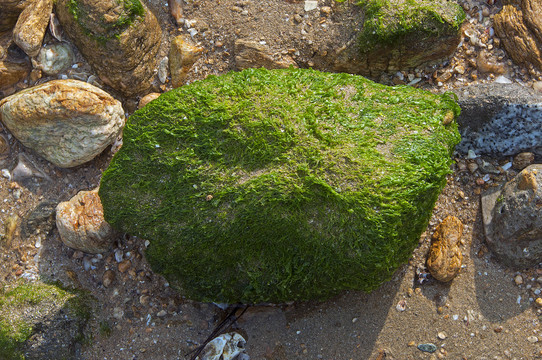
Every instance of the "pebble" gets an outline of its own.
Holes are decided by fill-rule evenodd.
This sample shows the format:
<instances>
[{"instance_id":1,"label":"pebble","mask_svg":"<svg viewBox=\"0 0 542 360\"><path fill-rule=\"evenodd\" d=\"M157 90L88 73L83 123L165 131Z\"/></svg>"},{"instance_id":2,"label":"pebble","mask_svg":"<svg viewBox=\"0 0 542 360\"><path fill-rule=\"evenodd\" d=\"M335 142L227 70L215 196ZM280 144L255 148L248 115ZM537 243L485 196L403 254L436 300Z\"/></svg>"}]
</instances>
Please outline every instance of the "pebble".
<instances>
[{"instance_id":1,"label":"pebble","mask_svg":"<svg viewBox=\"0 0 542 360\"><path fill-rule=\"evenodd\" d=\"M471 163L467 164L467 167L470 172L473 173L477 171L479 166L477 165L479 164L472 162L474 163Z\"/></svg>"},{"instance_id":2,"label":"pebble","mask_svg":"<svg viewBox=\"0 0 542 360\"><path fill-rule=\"evenodd\" d=\"M122 319L124 315L124 311L119 307L115 307L113 310L113 317L120 320L121 319Z\"/></svg>"},{"instance_id":3,"label":"pebble","mask_svg":"<svg viewBox=\"0 0 542 360\"><path fill-rule=\"evenodd\" d=\"M129 259L125 259L127 260L124 260L118 264L118 268L119 272L124 273L128 270L131 266L132 265L130 260Z\"/></svg>"},{"instance_id":4,"label":"pebble","mask_svg":"<svg viewBox=\"0 0 542 360\"><path fill-rule=\"evenodd\" d=\"M122 262L123 258L123 254L122 250L118 249L115 252L115 259L117 262L118 263Z\"/></svg>"},{"instance_id":5,"label":"pebble","mask_svg":"<svg viewBox=\"0 0 542 360\"><path fill-rule=\"evenodd\" d=\"M535 303L538 307L542 307L542 298L538 297L537 299L536 297Z\"/></svg>"},{"instance_id":6,"label":"pebble","mask_svg":"<svg viewBox=\"0 0 542 360\"><path fill-rule=\"evenodd\" d=\"M406 300L400 300L397 304L396 306L396 310L402 312L406 310L407 304Z\"/></svg>"},{"instance_id":7,"label":"pebble","mask_svg":"<svg viewBox=\"0 0 542 360\"><path fill-rule=\"evenodd\" d=\"M514 280L515 284L519 286L519 285L523 284L523 277L519 274L515 276Z\"/></svg>"},{"instance_id":8,"label":"pebble","mask_svg":"<svg viewBox=\"0 0 542 360\"><path fill-rule=\"evenodd\" d=\"M434 353L437 349L436 345L435 345L431 343L426 343L428 344L420 344L416 347L420 350L424 352Z\"/></svg>"},{"instance_id":9,"label":"pebble","mask_svg":"<svg viewBox=\"0 0 542 360\"><path fill-rule=\"evenodd\" d=\"M105 271L102 277L102 282L105 288L109 287L112 284L115 279L115 275L114 271L110 270L106 270L108 271Z\"/></svg>"},{"instance_id":10,"label":"pebble","mask_svg":"<svg viewBox=\"0 0 542 360\"><path fill-rule=\"evenodd\" d=\"M498 333L502 332L503 328L502 326L498 326L494 328L494 332L497 333Z\"/></svg>"},{"instance_id":11,"label":"pebble","mask_svg":"<svg viewBox=\"0 0 542 360\"><path fill-rule=\"evenodd\" d=\"M437 334L437 338L441 340L445 340L447 337L446 333L442 332L440 332Z\"/></svg>"},{"instance_id":12,"label":"pebble","mask_svg":"<svg viewBox=\"0 0 542 360\"><path fill-rule=\"evenodd\" d=\"M164 310L159 311L156 315L158 317L165 317L167 314L168 313Z\"/></svg>"},{"instance_id":13,"label":"pebble","mask_svg":"<svg viewBox=\"0 0 542 360\"><path fill-rule=\"evenodd\" d=\"M538 342L538 338L535 336L530 336L527 338L528 342L533 343L534 343Z\"/></svg>"}]
</instances>

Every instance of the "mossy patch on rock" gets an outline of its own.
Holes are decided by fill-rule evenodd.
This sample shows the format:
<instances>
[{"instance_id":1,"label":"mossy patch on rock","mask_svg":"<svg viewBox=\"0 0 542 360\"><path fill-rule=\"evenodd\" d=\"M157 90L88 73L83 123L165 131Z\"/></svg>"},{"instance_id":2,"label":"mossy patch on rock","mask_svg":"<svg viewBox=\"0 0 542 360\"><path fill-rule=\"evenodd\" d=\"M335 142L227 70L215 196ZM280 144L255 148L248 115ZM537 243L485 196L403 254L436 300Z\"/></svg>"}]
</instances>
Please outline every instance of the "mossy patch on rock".
<instances>
[{"instance_id":1,"label":"mossy patch on rock","mask_svg":"<svg viewBox=\"0 0 542 360\"><path fill-rule=\"evenodd\" d=\"M199 300L232 303L284 302L290 300L323 299L346 289L372 290L388 279L399 265L407 261L429 219L433 206L450 170L451 152L460 139L455 122L451 121L460 111L449 95L436 95L409 87L386 87L356 75L324 73L301 69L270 70L251 69L204 80L167 92L131 116L124 130L124 144L103 175L99 192L107 221L119 230L151 240L146 255L154 270L162 274L187 297Z\"/></svg>"},{"instance_id":2,"label":"mossy patch on rock","mask_svg":"<svg viewBox=\"0 0 542 360\"><path fill-rule=\"evenodd\" d=\"M73 345L84 337L83 330L91 315L92 300L89 295L80 290L68 289L55 284L48 284L41 282L29 282L21 280L14 284L0 286L0 358L7 360L32 359L71 359L75 357Z\"/></svg>"}]
</instances>

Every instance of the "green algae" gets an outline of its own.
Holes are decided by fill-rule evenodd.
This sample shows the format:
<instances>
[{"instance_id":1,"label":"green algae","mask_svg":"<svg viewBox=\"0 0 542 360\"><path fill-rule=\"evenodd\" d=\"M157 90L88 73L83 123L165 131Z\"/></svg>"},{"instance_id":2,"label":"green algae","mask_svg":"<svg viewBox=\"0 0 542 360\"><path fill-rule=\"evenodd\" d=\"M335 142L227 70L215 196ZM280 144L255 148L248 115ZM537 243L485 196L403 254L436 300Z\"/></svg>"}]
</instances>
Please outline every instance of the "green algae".
<instances>
[{"instance_id":1,"label":"green algae","mask_svg":"<svg viewBox=\"0 0 542 360\"><path fill-rule=\"evenodd\" d=\"M92 38L104 46L110 40L116 38L138 19L142 19L145 14L145 10L140 0L117 0L118 5L123 9L114 22L107 21L104 16L97 21L89 16L89 11L82 0L67 0L66 5L70 13L82 29L83 33Z\"/></svg>"},{"instance_id":2,"label":"green algae","mask_svg":"<svg viewBox=\"0 0 542 360\"><path fill-rule=\"evenodd\" d=\"M407 261L428 221L433 207L450 171L451 153L460 139L455 122L444 126L443 117L459 114L459 108L449 95L436 95L409 87L387 87L351 74L332 74L300 69L272 70L252 69L217 77L213 76L166 93L131 116L124 130L124 144L103 175L99 191L106 220L117 229L150 240L146 256L154 270L162 274L187 297L201 301L258 303L327 298L345 289L373 290L389 278L399 265Z\"/></svg>"},{"instance_id":3,"label":"green algae","mask_svg":"<svg viewBox=\"0 0 542 360\"><path fill-rule=\"evenodd\" d=\"M0 286L0 359L11 360L24 360L24 346L33 334L36 326L41 326L36 323L34 317L38 317L52 307L64 308L80 320L86 322L90 319L92 306L90 296L83 290L69 289L55 283L27 282L21 280L14 284Z\"/></svg>"},{"instance_id":4,"label":"green algae","mask_svg":"<svg viewBox=\"0 0 542 360\"><path fill-rule=\"evenodd\" d=\"M360 0L355 3L363 7L365 15L364 24L359 36L360 49L362 53L369 52L381 47L400 44L409 39L415 39L419 41L424 41L432 37L449 36L457 35L466 16L460 5L453 1L439 0Z\"/></svg>"}]
</instances>

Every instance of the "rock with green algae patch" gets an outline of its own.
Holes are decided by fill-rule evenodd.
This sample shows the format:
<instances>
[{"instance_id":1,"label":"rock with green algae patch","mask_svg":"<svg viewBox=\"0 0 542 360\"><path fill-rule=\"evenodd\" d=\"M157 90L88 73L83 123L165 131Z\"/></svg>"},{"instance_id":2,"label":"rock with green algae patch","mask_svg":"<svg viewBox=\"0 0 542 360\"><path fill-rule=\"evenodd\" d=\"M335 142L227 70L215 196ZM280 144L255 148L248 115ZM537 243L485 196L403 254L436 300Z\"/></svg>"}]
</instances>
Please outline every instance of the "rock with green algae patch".
<instances>
[{"instance_id":1,"label":"rock with green algae patch","mask_svg":"<svg viewBox=\"0 0 542 360\"><path fill-rule=\"evenodd\" d=\"M82 290L68 289L56 284L48 284L38 281L33 282L20 280L13 284L0 286L0 359L9 360L76 359L80 357L77 351L77 344L84 343L86 337L85 332L93 304L92 297Z\"/></svg>"},{"instance_id":2,"label":"rock with green algae patch","mask_svg":"<svg viewBox=\"0 0 542 360\"><path fill-rule=\"evenodd\" d=\"M146 253L151 266L187 297L201 301L254 303L327 298L345 289L373 290L389 278L399 265L407 261L428 221L433 207L450 171L451 153L460 139L454 119L460 109L448 95L436 95L409 87L386 87L356 75L324 73L301 69L272 70L251 69L204 80L167 92L131 116L124 130L124 144L103 175L99 192L107 221L115 228L151 241Z\"/></svg>"},{"instance_id":3,"label":"rock with green algae patch","mask_svg":"<svg viewBox=\"0 0 542 360\"><path fill-rule=\"evenodd\" d=\"M461 40L461 26L466 16L461 6L454 0L358 0L353 3L362 7L364 15L363 20L363 25L359 31L357 44L339 55L335 66L337 70L357 73L369 76L377 76L386 71L394 71L411 69L432 63L441 61L453 54Z\"/></svg>"}]
</instances>

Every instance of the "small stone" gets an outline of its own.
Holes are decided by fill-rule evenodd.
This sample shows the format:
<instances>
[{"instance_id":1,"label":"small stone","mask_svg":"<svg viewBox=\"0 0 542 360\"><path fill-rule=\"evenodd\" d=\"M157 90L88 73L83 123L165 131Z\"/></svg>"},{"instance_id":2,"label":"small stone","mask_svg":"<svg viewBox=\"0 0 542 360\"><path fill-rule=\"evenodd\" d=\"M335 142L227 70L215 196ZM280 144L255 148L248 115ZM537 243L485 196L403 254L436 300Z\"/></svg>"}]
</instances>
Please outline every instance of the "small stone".
<instances>
[{"instance_id":1,"label":"small stone","mask_svg":"<svg viewBox=\"0 0 542 360\"><path fill-rule=\"evenodd\" d=\"M57 44L47 45L41 48L38 55L35 60L32 60L34 68L39 70L48 75L57 75L69 68L72 64L74 55L70 46L66 43L59 43Z\"/></svg>"},{"instance_id":2,"label":"small stone","mask_svg":"<svg viewBox=\"0 0 542 360\"><path fill-rule=\"evenodd\" d=\"M318 1L316 0L305 0L304 6L304 10L308 12L309 11L311 11L317 9L318 5Z\"/></svg>"},{"instance_id":3,"label":"small stone","mask_svg":"<svg viewBox=\"0 0 542 360\"><path fill-rule=\"evenodd\" d=\"M529 152L522 152L524 153L520 153L514 157L513 162L513 168L517 170L522 170L526 167L530 165L534 162L535 155L533 153Z\"/></svg>"},{"instance_id":4,"label":"small stone","mask_svg":"<svg viewBox=\"0 0 542 360\"><path fill-rule=\"evenodd\" d=\"M407 304L406 300L400 300L397 304L396 306L396 310L402 312L406 310Z\"/></svg>"},{"instance_id":5,"label":"small stone","mask_svg":"<svg viewBox=\"0 0 542 360\"><path fill-rule=\"evenodd\" d=\"M473 162L467 164L467 169L468 167L469 172L473 173L477 171L479 166L478 165L477 163Z\"/></svg>"},{"instance_id":6,"label":"small stone","mask_svg":"<svg viewBox=\"0 0 542 360\"><path fill-rule=\"evenodd\" d=\"M141 295L139 299L140 304L143 305L147 305L149 303L150 297L149 295Z\"/></svg>"},{"instance_id":7,"label":"small stone","mask_svg":"<svg viewBox=\"0 0 542 360\"><path fill-rule=\"evenodd\" d=\"M437 334L437 338L441 340L445 340L447 337L446 333L442 332L440 332Z\"/></svg>"},{"instance_id":8,"label":"small stone","mask_svg":"<svg viewBox=\"0 0 542 360\"><path fill-rule=\"evenodd\" d=\"M537 297L539 298L536 298L535 303L538 307L542 307L542 299L541 297Z\"/></svg>"},{"instance_id":9,"label":"small stone","mask_svg":"<svg viewBox=\"0 0 542 360\"><path fill-rule=\"evenodd\" d=\"M303 20L302 16L298 14L295 14L294 17L294 21L297 23L301 23Z\"/></svg>"},{"instance_id":10,"label":"small stone","mask_svg":"<svg viewBox=\"0 0 542 360\"><path fill-rule=\"evenodd\" d=\"M160 96L162 94L153 92L146 95L140 100L138 105L138 109L140 109L146 105L150 102L154 100Z\"/></svg>"},{"instance_id":11,"label":"small stone","mask_svg":"<svg viewBox=\"0 0 542 360\"><path fill-rule=\"evenodd\" d=\"M165 317L167 314L168 313L164 310L159 311L156 315L158 317Z\"/></svg>"},{"instance_id":12,"label":"small stone","mask_svg":"<svg viewBox=\"0 0 542 360\"><path fill-rule=\"evenodd\" d=\"M535 81L533 84L533 88L536 92L541 93L542 93L542 81Z\"/></svg>"},{"instance_id":13,"label":"small stone","mask_svg":"<svg viewBox=\"0 0 542 360\"><path fill-rule=\"evenodd\" d=\"M114 271L110 270L106 270L103 275L102 278L102 282L104 287L108 288L114 281L115 279L115 275Z\"/></svg>"},{"instance_id":14,"label":"small stone","mask_svg":"<svg viewBox=\"0 0 542 360\"><path fill-rule=\"evenodd\" d=\"M416 342L415 344L415 341L411 341L407 344L410 348L411 347L415 346Z\"/></svg>"},{"instance_id":15,"label":"small stone","mask_svg":"<svg viewBox=\"0 0 542 360\"><path fill-rule=\"evenodd\" d=\"M432 237L432 242L427 261L427 266L429 271L434 278L440 281L445 282L451 281L459 272L461 268L462 256L459 246L463 230L463 225L460 220L453 216L447 216L437 227Z\"/></svg>"},{"instance_id":16,"label":"small stone","mask_svg":"<svg viewBox=\"0 0 542 360\"><path fill-rule=\"evenodd\" d=\"M523 284L523 277L519 274L515 276L514 281L516 285L520 285Z\"/></svg>"},{"instance_id":17,"label":"small stone","mask_svg":"<svg viewBox=\"0 0 542 360\"><path fill-rule=\"evenodd\" d=\"M183 35L179 35L173 39L169 54L169 66L171 75L172 85L175 88L183 85L190 70L196 61L200 58L204 48L195 45L189 36Z\"/></svg>"},{"instance_id":18,"label":"small stone","mask_svg":"<svg viewBox=\"0 0 542 360\"><path fill-rule=\"evenodd\" d=\"M128 270L131 266L132 265L130 260L128 259L126 259L124 260L118 264L118 268L119 272L124 273Z\"/></svg>"},{"instance_id":19,"label":"small stone","mask_svg":"<svg viewBox=\"0 0 542 360\"><path fill-rule=\"evenodd\" d=\"M332 11L331 7L327 6L323 6L321 9L321 13L326 16L329 16L330 15Z\"/></svg>"},{"instance_id":20,"label":"small stone","mask_svg":"<svg viewBox=\"0 0 542 360\"><path fill-rule=\"evenodd\" d=\"M428 344L420 344L416 347L420 350L424 352L433 353L437 350L437 348L434 344L430 343L426 343Z\"/></svg>"},{"instance_id":21,"label":"small stone","mask_svg":"<svg viewBox=\"0 0 542 360\"><path fill-rule=\"evenodd\" d=\"M535 336L530 336L527 338L528 342L533 343L534 343L538 342L538 338Z\"/></svg>"},{"instance_id":22,"label":"small stone","mask_svg":"<svg viewBox=\"0 0 542 360\"><path fill-rule=\"evenodd\" d=\"M124 316L124 311L119 307L115 307L113 310L113 317L119 320L123 318Z\"/></svg>"},{"instance_id":23,"label":"small stone","mask_svg":"<svg viewBox=\"0 0 542 360\"><path fill-rule=\"evenodd\" d=\"M459 65L455 67L454 70L456 73L461 74L461 75L465 73L465 69L464 66L460 65Z\"/></svg>"},{"instance_id":24,"label":"small stone","mask_svg":"<svg viewBox=\"0 0 542 360\"><path fill-rule=\"evenodd\" d=\"M494 328L494 332L497 333L501 333L503 331L503 327L502 326L498 326Z\"/></svg>"}]
</instances>

